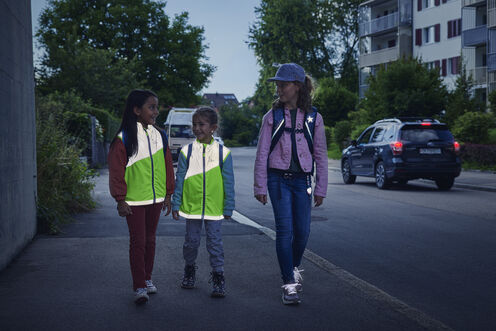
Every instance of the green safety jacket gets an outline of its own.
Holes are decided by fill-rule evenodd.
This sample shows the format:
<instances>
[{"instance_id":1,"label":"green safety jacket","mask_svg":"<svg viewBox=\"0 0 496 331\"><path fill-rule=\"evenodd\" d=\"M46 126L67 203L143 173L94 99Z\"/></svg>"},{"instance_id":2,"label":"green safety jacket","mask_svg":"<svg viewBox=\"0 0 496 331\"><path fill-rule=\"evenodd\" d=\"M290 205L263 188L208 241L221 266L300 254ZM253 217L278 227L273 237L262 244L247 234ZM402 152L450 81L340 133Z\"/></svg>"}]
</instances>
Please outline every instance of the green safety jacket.
<instances>
[{"instance_id":1,"label":"green safety jacket","mask_svg":"<svg viewBox=\"0 0 496 331\"><path fill-rule=\"evenodd\" d=\"M218 142L213 139L210 144L205 144L201 143L197 140L192 143L191 155L188 160L188 145L183 147L179 155L176 179L175 191L172 200L172 210L178 210L180 215L188 219L194 219L217 220L223 219L224 215L231 216L234 209L234 178L232 160L231 154L229 149L225 147L222 148L223 162L221 170L219 155L220 150Z\"/></svg>"}]
</instances>

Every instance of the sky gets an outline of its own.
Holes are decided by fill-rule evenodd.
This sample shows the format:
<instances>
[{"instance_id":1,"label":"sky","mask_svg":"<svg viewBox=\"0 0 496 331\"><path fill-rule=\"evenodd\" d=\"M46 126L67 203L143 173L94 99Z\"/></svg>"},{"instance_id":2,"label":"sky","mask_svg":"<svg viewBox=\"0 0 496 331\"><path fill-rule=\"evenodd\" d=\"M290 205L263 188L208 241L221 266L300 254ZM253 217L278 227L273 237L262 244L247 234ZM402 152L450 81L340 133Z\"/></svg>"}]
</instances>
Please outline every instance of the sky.
<instances>
[{"instance_id":1,"label":"sky","mask_svg":"<svg viewBox=\"0 0 496 331\"><path fill-rule=\"evenodd\" d=\"M209 85L200 92L202 93L234 93L239 101L254 95L259 69L253 51L247 45L249 28L255 21L254 8L259 5L260 0L244 0L240 1L226 0L168 0L165 8L166 14L170 17L185 11L189 13L189 23L194 26L204 26L205 43L209 46L205 53L208 58L207 62L217 67L210 79ZM47 4L48 0L31 0L33 33L38 29L38 18L42 10ZM35 65L41 53L34 39Z\"/></svg>"}]
</instances>

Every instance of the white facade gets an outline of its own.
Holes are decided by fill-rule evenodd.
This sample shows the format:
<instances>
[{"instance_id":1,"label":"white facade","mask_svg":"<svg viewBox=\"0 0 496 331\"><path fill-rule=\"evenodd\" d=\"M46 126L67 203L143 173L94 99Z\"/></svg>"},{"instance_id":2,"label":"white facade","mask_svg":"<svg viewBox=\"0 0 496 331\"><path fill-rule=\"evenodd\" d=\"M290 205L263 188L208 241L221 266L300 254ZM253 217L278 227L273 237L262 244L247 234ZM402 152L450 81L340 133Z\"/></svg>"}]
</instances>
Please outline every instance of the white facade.
<instances>
[{"instance_id":1,"label":"white facade","mask_svg":"<svg viewBox=\"0 0 496 331\"><path fill-rule=\"evenodd\" d=\"M413 3L413 57L417 58L431 67L438 67L442 78L445 84L449 90L454 89L462 50L461 33L461 0L415 0ZM421 43L417 40L420 34Z\"/></svg>"}]
</instances>

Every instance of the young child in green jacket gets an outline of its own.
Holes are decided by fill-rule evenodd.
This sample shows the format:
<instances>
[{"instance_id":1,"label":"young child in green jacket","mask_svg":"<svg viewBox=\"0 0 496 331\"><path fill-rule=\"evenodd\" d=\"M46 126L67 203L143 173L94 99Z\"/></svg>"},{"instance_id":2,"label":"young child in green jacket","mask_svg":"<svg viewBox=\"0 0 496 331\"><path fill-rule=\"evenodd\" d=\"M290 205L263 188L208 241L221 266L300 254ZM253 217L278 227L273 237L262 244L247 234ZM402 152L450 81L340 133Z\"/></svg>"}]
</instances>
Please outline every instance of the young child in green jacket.
<instances>
[{"instance_id":1,"label":"young child in green jacket","mask_svg":"<svg viewBox=\"0 0 496 331\"><path fill-rule=\"evenodd\" d=\"M179 216L186 218L186 233L183 248L183 254L185 261L184 275L181 287L187 289L195 288L195 276L197 267L195 263L200 243L200 236L203 223L205 223L207 239L207 249L210 256L212 290L212 297L225 297L224 260L224 255L221 231L222 219L230 219L234 208L234 180L232 159L230 150L220 144L213 138L213 134L217 127L218 117L216 111L210 107L201 107L193 114L193 132L197 139L192 143L183 147L179 156L176 177L176 186L172 201L172 212L174 220L179 220Z\"/></svg>"}]
</instances>

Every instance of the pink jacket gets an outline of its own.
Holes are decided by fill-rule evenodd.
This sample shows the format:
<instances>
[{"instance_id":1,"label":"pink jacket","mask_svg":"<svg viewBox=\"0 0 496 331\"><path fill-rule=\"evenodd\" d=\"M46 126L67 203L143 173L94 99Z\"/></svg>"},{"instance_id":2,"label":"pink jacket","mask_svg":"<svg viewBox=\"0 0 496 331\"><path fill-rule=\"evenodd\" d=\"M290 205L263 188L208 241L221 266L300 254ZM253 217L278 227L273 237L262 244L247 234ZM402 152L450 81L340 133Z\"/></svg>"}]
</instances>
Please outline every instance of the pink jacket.
<instances>
[{"instance_id":1,"label":"pink jacket","mask_svg":"<svg viewBox=\"0 0 496 331\"><path fill-rule=\"evenodd\" d=\"M273 122L272 109L264 115L258 141L254 172L254 194L267 194L267 157L269 160L269 168L285 170L289 168L292 154L291 147L291 134L285 130L269 157ZM314 134L314 139L313 143L314 149L314 158L316 166L316 174L314 195L325 197L327 192L328 168L327 147L323 120L321 115L317 112ZM303 133L296 133L296 143L300 165L304 172L311 172L312 168L312 156L309 150L308 145ZM299 109L296 117L297 129L303 129L304 121L306 113ZM289 129L291 126L291 118L289 109L284 109L285 124Z\"/></svg>"}]
</instances>

